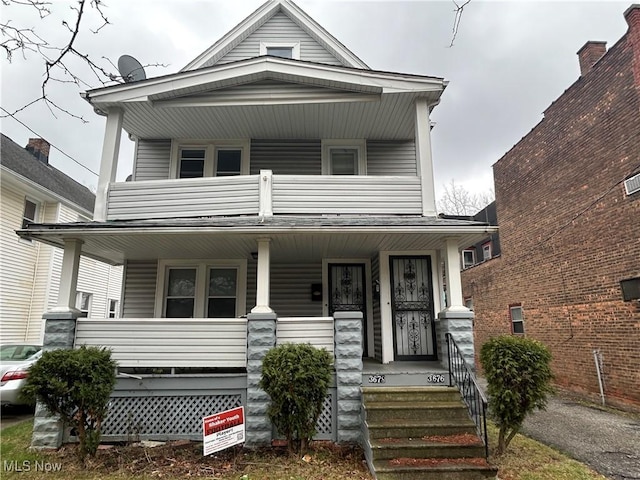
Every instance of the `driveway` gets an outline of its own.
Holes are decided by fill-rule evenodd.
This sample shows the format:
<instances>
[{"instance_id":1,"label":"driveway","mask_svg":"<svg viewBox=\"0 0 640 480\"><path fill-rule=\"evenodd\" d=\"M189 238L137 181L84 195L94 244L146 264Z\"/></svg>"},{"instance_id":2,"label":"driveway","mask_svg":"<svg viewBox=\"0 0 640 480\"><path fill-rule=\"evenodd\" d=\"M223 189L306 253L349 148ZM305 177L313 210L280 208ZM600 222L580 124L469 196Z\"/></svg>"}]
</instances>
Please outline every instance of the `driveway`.
<instances>
[{"instance_id":1,"label":"driveway","mask_svg":"<svg viewBox=\"0 0 640 480\"><path fill-rule=\"evenodd\" d=\"M0 410L0 429L4 429L4 428L29 419L33 418L33 408L23 407L2 407Z\"/></svg>"},{"instance_id":2,"label":"driveway","mask_svg":"<svg viewBox=\"0 0 640 480\"><path fill-rule=\"evenodd\" d=\"M550 399L547 410L534 412L524 423L523 433L545 444L555 447L575 459L590 466L598 472L613 480L640 480L640 416L602 409L559 396L555 396Z\"/></svg>"}]
</instances>

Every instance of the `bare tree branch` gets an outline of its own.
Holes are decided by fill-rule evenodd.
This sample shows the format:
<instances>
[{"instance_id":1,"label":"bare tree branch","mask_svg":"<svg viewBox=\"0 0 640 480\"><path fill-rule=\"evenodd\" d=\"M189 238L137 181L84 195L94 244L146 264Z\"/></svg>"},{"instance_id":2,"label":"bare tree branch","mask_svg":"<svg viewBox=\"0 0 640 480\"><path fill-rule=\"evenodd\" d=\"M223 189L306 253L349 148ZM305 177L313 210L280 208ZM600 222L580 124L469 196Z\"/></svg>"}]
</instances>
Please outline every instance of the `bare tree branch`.
<instances>
[{"instance_id":1,"label":"bare tree branch","mask_svg":"<svg viewBox=\"0 0 640 480\"><path fill-rule=\"evenodd\" d=\"M456 8L454 12L455 12L454 21L452 31L452 36L451 41L449 47L453 47L458 31L460 23L464 9L472 0L466 0L462 3L458 3L456 0L452 0Z\"/></svg>"},{"instance_id":2,"label":"bare tree branch","mask_svg":"<svg viewBox=\"0 0 640 480\"><path fill-rule=\"evenodd\" d=\"M111 61L102 57L96 61L86 52L77 47L77 42L82 33L86 31L97 34L110 23L103 9L104 5L103 0L74 0L69 7L73 12L73 21L62 20L61 25L69 34L63 45L54 45L36 31L36 27L15 26L11 19L0 20L0 31L2 38L0 46L5 53L9 62L13 61L15 53L20 53L25 61L28 54L37 54L44 63L44 77L40 87L40 96L11 112L0 116L1 119L16 114L37 103L42 102L46 104L52 115L56 118L56 113L62 113L85 122L83 117L73 113L59 104L49 95L50 83L72 84L82 88L94 88L96 83L102 86L114 81L119 82L124 81ZM42 20L51 14L48 6L53 3L43 0L1 0L4 6L34 8ZM87 15L92 15L101 25L95 30L84 26ZM70 60L74 58L79 59L86 68L83 72ZM160 64L153 64L153 66L167 66ZM91 80L87 79L87 71L89 76Z\"/></svg>"},{"instance_id":3,"label":"bare tree branch","mask_svg":"<svg viewBox=\"0 0 640 480\"><path fill-rule=\"evenodd\" d=\"M494 195L493 190L489 190L480 194L472 194L459 184L458 186L452 178L449 184L445 185L444 191L437 203L439 212L450 215L470 216L476 214L494 200Z\"/></svg>"}]
</instances>

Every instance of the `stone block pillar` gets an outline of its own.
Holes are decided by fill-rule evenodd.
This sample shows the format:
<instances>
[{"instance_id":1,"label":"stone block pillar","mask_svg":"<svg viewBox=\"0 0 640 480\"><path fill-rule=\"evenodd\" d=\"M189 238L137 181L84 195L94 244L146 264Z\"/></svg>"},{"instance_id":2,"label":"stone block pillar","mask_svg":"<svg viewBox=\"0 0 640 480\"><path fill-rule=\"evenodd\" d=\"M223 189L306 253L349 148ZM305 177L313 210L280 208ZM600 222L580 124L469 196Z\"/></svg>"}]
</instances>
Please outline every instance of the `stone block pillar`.
<instances>
[{"instance_id":1,"label":"stone block pillar","mask_svg":"<svg viewBox=\"0 0 640 480\"><path fill-rule=\"evenodd\" d=\"M272 425L268 417L267 412L270 401L269 395L259 387L261 376L263 359L268 351L276 345L276 323L277 315L273 313L252 313L247 316L247 398L245 411L246 439L245 445L250 448L271 445L272 437Z\"/></svg>"},{"instance_id":2,"label":"stone block pillar","mask_svg":"<svg viewBox=\"0 0 640 480\"><path fill-rule=\"evenodd\" d=\"M338 443L360 443L362 426L360 414L362 403L361 393L363 341L363 316L361 312L334 312L335 328L335 359L337 398L337 423L338 433L337 437Z\"/></svg>"},{"instance_id":3,"label":"stone block pillar","mask_svg":"<svg viewBox=\"0 0 640 480\"><path fill-rule=\"evenodd\" d=\"M444 310L438 314L438 319L436 329L440 351L441 364L444 368L448 368L448 355L445 334L450 333L453 337L461 351L463 357L471 369L475 372L475 355L473 329L473 324L474 314L471 310L461 311L454 311Z\"/></svg>"},{"instance_id":4,"label":"stone block pillar","mask_svg":"<svg viewBox=\"0 0 640 480\"><path fill-rule=\"evenodd\" d=\"M75 340L76 321L80 312L74 310L65 312L50 312L43 315L45 322L45 328L43 344L43 350L46 351L60 349L73 349ZM58 417L50 414L39 401L36 406L31 447L37 449L59 448L62 443L64 426Z\"/></svg>"}]
</instances>

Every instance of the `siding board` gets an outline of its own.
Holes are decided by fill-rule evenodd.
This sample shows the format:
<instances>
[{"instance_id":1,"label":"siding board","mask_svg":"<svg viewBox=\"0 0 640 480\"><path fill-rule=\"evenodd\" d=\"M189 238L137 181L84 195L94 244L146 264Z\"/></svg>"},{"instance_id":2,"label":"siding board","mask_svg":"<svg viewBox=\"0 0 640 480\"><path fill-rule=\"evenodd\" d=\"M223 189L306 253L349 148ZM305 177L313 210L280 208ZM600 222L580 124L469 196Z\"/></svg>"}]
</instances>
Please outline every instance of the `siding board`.
<instances>
[{"instance_id":1,"label":"siding board","mask_svg":"<svg viewBox=\"0 0 640 480\"><path fill-rule=\"evenodd\" d=\"M287 16L282 13L277 13L263 25L218 61L218 64L227 63L260 56L260 42L278 42L287 43L300 42L300 60L335 65L341 65L340 61ZM207 62L204 67L211 66L214 62Z\"/></svg>"},{"instance_id":2,"label":"siding board","mask_svg":"<svg viewBox=\"0 0 640 480\"><path fill-rule=\"evenodd\" d=\"M122 367L246 367L246 319L125 319L108 320L82 319L78 321L76 333L76 345L109 346L112 352L112 358Z\"/></svg>"},{"instance_id":3,"label":"siding board","mask_svg":"<svg viewBox=\"0 0 640 480\"><path fill-rule=\"evenodd\" d=\"M367 143L367 174L374 176L417 176L416 150L414 141L373 141L369 140Z\"/></svg>"},{"instance_id":4,"label":"siding board","mask_svg":"<svg viewBox=\"0 0 640 480\"><path fill-rule=\"evenodd\" d=\"M251 163L250 170L251 174L259 174L261 169L269 169L275 174L298 175L321 175L321 140L297 140L293 141L279 140L251 140Z\"/></svg>"},{"instance_id":5,"label":"siding board","mask_svg":"<svg viewBox=\"0 0 640 480\"><path fill-rule=\"evenodd\" d=\"M276 341L277 345L281 345L285 343L308 343L317 348L324 348L329 352L333 354L334 348L334 322L332 317L298 318L278 318L276 333Z\"/></svg>"},{"instance_id":6,"label":"siding board","mask_svg":"<svg viewBox=\"0 0 640 480\"><path fill-rule=\"evenodd\" d=\"M157 272L157 261L128 261L125 270L125 275L122 311L122 316L126 318L154 318L155 295Z\"/></svg>"},{"instance_id":7,"label":"siding board","mask_svg":"<svg viewBox=\"0 0 640 480\"><path fill-rule=\"evenodd\" d=\"M135 181L156 180L165 180L170 178L170 170L171 140L146 140L138 139L135 154L133 178Z\"/></svg>"}]
</instances>

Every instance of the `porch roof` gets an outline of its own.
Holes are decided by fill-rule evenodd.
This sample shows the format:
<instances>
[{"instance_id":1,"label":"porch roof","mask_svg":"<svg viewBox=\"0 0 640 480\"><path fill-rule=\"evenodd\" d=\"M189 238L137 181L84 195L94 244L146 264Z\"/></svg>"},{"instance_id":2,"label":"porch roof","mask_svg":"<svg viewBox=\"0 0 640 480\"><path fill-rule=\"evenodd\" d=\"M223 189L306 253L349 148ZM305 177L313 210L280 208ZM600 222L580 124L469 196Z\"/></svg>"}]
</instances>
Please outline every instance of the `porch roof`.
<instances>
[{"instance_id":1,"label":"porch roof","mask_svg":"<svg viewBox=\"0 0 640 480\"><path fill-rule=\"evenodd\" d=\"M447 83L443 78L320 64L307 61L261 56L235 62L162 76L150 79L91 90L83 95L98 113L106 114L111 108L124 111L123 127L129 134L142 138L364 138L408 139L414 136L415 110L414 103L417 98L426 98L432 108L437 104Z\"/></svg>"},{"instance_id":2,"label":"porch roof","mask_svg":"<svg viewBox=\"0 0 640 480\"><path fill-rule=\"evenodd\" d=\"M491 226L485 223L461 220L418 216L359 216L338 215L334 216L277 216L267 217L251 216L148 220L125 220L102 222L85 222L58 224L29 224L26 229L17 231L18 235L62 248L65 239L77 239L83 241L82 250L83 255L118 265L126 260L144 260L162 258L186 259L191 258L250 258L252 252L257 250L257 239L271 238L271 256L273 260L300 261L330 257L355 258L370 257L380 251L408 252L442 249L447 239L456 239L460 249L476 243L497 230L497 226Z\"/></svg>"}]
</instances>

